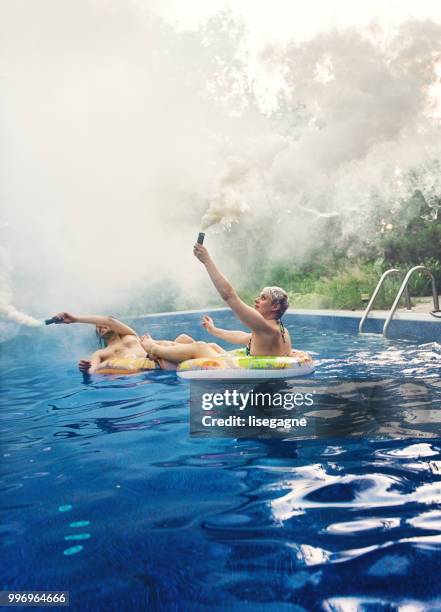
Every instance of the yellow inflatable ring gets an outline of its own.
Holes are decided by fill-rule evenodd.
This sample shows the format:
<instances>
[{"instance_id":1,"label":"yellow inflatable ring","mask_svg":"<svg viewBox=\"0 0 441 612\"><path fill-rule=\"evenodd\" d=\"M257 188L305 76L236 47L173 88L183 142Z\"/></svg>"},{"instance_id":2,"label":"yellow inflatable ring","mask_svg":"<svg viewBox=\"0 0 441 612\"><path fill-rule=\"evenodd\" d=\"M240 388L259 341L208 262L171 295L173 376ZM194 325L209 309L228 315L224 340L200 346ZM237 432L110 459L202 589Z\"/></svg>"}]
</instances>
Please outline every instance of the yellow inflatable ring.
<instances>
[{"instance_id":1,"label":"yellow inflatable ring","mask_svg":"<svg viewBox=\"0 0 441 612\"><path fill-rule=\"evenodd\" d=\"M146 358L116 358L107 361L105 365L97 369L95 373L102 374L126 375L139 373L145 371L153 370L159 368L159 365L153 360Z\"/></svg>"},{"instance_id":2,"label":"yellow inflatable ring","mask_svg":"<svg viewBox=\"0 0 441 612\"><path fill-rule=\"evenodd\" d=\"M257 378L264 379L279 379L303 376L310 374L314 371L314 364L310 355L302 351L292 351L291 356L247 356L245 349L241 349L210 358L201 358L184 361L178 367L177 372L178 376L184 379L200 379L217 380Z\"/></svg>"}]
</instances>

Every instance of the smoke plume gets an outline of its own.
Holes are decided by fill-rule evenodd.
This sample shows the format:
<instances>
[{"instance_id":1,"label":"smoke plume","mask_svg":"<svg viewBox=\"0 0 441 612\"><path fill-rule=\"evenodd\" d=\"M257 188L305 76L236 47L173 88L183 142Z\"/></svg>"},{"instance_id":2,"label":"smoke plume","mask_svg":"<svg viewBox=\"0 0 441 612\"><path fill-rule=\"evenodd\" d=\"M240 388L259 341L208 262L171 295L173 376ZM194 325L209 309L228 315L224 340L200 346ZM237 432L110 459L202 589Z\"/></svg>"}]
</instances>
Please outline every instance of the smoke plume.
<instances>
[{"instance_id":1,"label":"smoke plume","mask_svg":"<svg viewBox=\"0 0 441 612\"><path fill-rule=\"evenodd\" d=\"M8 269L2 256L2 315L26 318L20 311L44 318L62 310L113 313L139 311L157 298L155 287L173 287L179 304L198 296L202 304L214 295L201 265L193 257L192 248L199 229L218 225L207 237L207 246L235 282L252 259L300 261L336 227L335 239L351 243L351 253L361 253L376 240L380 227L399 226L407 218L410 199L417 190L426 204L427 219L438 217L441 191L440 98L441 26L436 22L409 20L391 33L372 28L323 31L303 42L293 42L265 49L258 58L261 72L280 75L277 102L269 109L250 72L245 26L225 11L213 16L197 29L179 30L157 17L140 2L23 0L19 3L3 3L0 24L0 44L2 88L1 110L0 193L5 219L13 230L8 241L12 264Z\"/></svg>"}]
</instances>

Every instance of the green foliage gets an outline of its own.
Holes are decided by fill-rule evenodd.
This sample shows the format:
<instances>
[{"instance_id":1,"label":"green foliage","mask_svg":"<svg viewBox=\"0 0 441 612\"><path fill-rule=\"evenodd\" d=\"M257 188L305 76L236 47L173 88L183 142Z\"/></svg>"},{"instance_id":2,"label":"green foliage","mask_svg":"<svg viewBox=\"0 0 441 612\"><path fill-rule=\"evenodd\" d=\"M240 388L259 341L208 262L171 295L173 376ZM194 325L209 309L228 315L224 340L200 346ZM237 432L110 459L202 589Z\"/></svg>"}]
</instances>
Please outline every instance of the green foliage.
<instances>
[{"instance_id":1,"label":"green foliage","mask_svg":"<svg viewBox=\"0 0 441 612\"><path fill-rule=\"evenodd\" d=\"M441 253L441 223L430 221L418 217L409 224L405 231L396 231L388 232L383 239L382 246L385 260L399 264L405 264L410 266L419 264L424 260L431 260L438 271L440 265L439 261Z\"/></svg>"},{"instance_id":2,"label":"green foliage","mask_svg":"<svg viewBox=\"0 0 441 612\"><path fill-rule=\"evenodd\" d=\"M431 285L431 281L427 274L419 272L415 272L410 281L410 291L412 296L423 296L432 295ZM408 270L415 265L424 265L432 272L435 278L438 294L441 293L441 261L433 257L429 258L423 258L415 264L414 262L401 265L399 263L400 269Z\"/></svg>"},{"instance_id":3,"label":"green foliage","mask_svg":"<svg viewBox=\"0 0 441 612\"><path fill-rule=\"evenodd\" d=\"M224 237L224 250L229 254L232 264L241 263L241 272L246 281L238 288L240 296L251 305L255 297L264 286L275 285L283 287L289 293L291 308L314 308L363 309L374 290L382 273L392 267L402 270L402 276L394 276L387 278L375 302L375 308L388 309L392 305L405 273L414 266L423 264L434 273L439 294L441 290L441 219L434 218L420 193L416 191L398 225L383 223L383 229L374 247L364 251L364 256L349 262L345 251L351 244L340 241L337 220L330 220L318 247L309 253L307 262L302 264L292 261L274 262L268 256L268 249L261 246L272 244L273 237L270 223L254 227L247 237L240 225L234 226ZM182 309L201 308L221 305L214 297L211 302L201 303L199 296L184 298L180 295L179 287L167 280L142 290L127 310L127 314L134 314ZM412 276L409 288L412 298L431 295L430 280L426 274L416 273Z\"/></svg>"},{"instance_id":4,"label":"green foliage","mask_svg":"<svg viewBox=\"0 0 441 612\"><path fill-rule=\"evenodd\" d=\"M318 294L323 296L329 307L347 309L359 309L364 307L362 296L365 295L371 296L379 279L379 275L373 263L368 264L363 264L346 269L340 270L330 277L320 280L316 285L315 290ZM399 287L399 284L396 279L390 279L390 283L387 284L379 295L376 302L376 306L380 308L386 307L390 305Z\"/></svg>"},{"instance_id":5,"label":"green foliage","mask_svg":"<svg viewBox=\"0 0 441 612\"><path fill-rule=\"evenodd\" d=\"M124 312L124 316L134 316L144 314L162 312L168 312L178 310L176 302L176 297L178 294L178 288L175 284L168 281L163 281L153 284L147 285L145 289L136 294L132 302L125 307Z\"/></svg>"},{"instance_id":6,"label":"green foliage","mask_svg":"<svg viewBox=\"0 0 441 612\"><path fill-rule=\"evenodd\" d=\"M398 268L403 274L387 278L375 302L375 308L385 309L391 306L400 287L405 273L415 265L425 265L434 274L438 291L441 292L441 219L436 217L420 192L416 191L398 225L385 228L374 248L366 252L364 258L360 257L349 265L343 243L321 244L320 249L311 253L307 264L300 265L292 263L270 264L260 261L251 275L245 291L252 296L264 285L277 285L282 287L290 294L291 308L326 308L359 309L364 308L367 302L366 295L370 298L382 273L389 268ZM410 278L409 289L412 298L431 295L431 280L425 273L416 273ZM326 232L327 237L334 232Z\"/></svg>"},{"instance_id":7,"label":"green foliage","mask_svg":"<svg viewBox=\"0 0 441 612\"><path fill-rule=\"evenodd\" d=\"M307 271L302 271L293 267L289 268L278 265L272 269L268 267L263 277L264 282L254 288L248 287L241 292L242 297L249 303L264 284L278 285L284 288L289 294L291 308L325 308L348 309L363 309L366 305L366 294L370 299L382 273L391 266L383 261L362 262L347 267L344 260L336 260L333 265L326 269L321 266ZM375 302L375 308L382 309L390 308L401 285L405 272L415 264L409 263L399 266L403 272L402 276L392 276L387 278ZM426 275L415 273L410 282L409 288L412 298L431 294L430 279ZM438 275L441 273L441 261L434 259L424 259L420 262Z\"/></svg>"}]
</instances>

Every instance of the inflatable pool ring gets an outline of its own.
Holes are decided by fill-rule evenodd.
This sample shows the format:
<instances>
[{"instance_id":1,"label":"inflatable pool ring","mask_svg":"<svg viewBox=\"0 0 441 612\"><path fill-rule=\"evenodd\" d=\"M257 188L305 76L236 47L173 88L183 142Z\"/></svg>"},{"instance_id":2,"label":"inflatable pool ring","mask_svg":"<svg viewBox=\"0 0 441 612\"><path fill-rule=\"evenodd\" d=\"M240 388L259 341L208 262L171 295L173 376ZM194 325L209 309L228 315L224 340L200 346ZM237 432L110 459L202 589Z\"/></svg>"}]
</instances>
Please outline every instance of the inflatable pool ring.
<instances>
[{"instance_id":1,"label":"inflatable pool ring","mask_svg":"<svg viewBox=\"0 0 441 612\"><path fill-rule=\"evenodd\" d=\"M97 374L128 375L131 374L137 374L146 371L154 370L159 368L159 365L153 360L146 358L115 358L107 361L107 363L102 367L96 370Z\"/></svg>"},{"instance_id":2,"label":"inflatable pool ring","mask_svg":"<svg viewBox=\"0 0 441 612\"><path fill-rule=\"evenodd\" d=\"M311 356L302 351L292 351L291 356L247 356L245 349L240 349L211 358L201 358L184 361L178 367L177 372L178 376L184 379L203 379L214 380L258 378L263 379L283 379L308 375L314 371L314 364Z\"/></svg>"}]
</instances>

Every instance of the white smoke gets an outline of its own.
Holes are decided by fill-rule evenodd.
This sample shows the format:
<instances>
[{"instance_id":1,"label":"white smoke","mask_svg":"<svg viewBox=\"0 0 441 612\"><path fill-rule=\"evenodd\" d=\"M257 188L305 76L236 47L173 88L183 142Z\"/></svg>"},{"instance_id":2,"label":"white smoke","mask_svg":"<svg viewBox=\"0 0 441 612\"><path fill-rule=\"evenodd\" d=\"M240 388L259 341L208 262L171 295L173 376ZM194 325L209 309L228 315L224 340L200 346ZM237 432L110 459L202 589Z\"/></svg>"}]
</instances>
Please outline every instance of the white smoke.
<instances>
[{"instance_id":1,"label":"white smoke","mask_svg":"<svg viewBox=\"0 0 441 612\"><path fill-rule=\"evenodd\" d=\"M239 221L242 215L251 209L243 199L245 190L244 185L250 170L249 166L242 160L231 158L226 162L227 167L219 182L219 188L217 193L211 201L207 210L204 214L201 221L201 229L205 230L216 224L222 223L227 226Z\"/></svg>"},{"instance_id":2,"label":"white smoke","mask_svg":"<svg viewBox=\"0 0 441 612\"><path fill-rule=\"evenodd\" d=\"M2 3L0 20L0 46L2 86L0 172L0 197L11 225L16 229L8 244L13 254L14 268L4 276L7 289L4 304L10 305L13 290L16 309L47 317L60 310L115 312L153 282L177 283L190 296L202 296L200 288L209 286L202 268L191 253L200 223L206 228L218 223L221 229L210 244L223 265L227 255L215 251L222 239L240 229L240 246L252 257L252 244L269 256L292 261L306 257L310 247L322 240L325 222L338 222L342 237L360 236L352 248L364 249L364 243L378 231L377 216L393 225L406 215L407 200L419 189L427 203L429 219L439 215L441 140L435 98L439 78L441 26L430 21L409 21L388 35L377 30L348 28L319 34L304 42L273 46L260 56L260 68L281 75L282 86L273 112L256 94L243 51L246 31L230 17L219 15L198 30L179 31L147 12L148 2L127 2L26 0L20 3ZM266 232L264 242L253 229L258 226Z\"/></svg>"},{"instance_id":3,"label":"white smoke","mask_svg":"<svg viewBox=\"0 0 441 612\"><path fill-rule=\"evenodd\" d=\"M191 253L200 220L200 211L185 206L189 192L197 192L209 200L223 164L216 128L228 136L238 125L208 93L207 84L217 69L213 58L235 52L234 43L226 40L221 49L209 48L204 41L214 39L222 24L209 33L179 33L134 3L118 4L86 0L51 2L44 0L38 5L26 1L26 10L12 4L2 5L0 41L2 88L0 171L1 197L9 223L16 229L9 242L14 258L12 284L22 306L43 317L61 310L114 312L125 307L136 293L165 278L189 289L203 279L203 271ZM228 76L223 70L224 86Z\"/></svg>"},{"instance_id":4,"label":"white smoke","mask_svg":"<svg viewBox=\"0 0 441 612\"><path fill-rule=\"evenodd\" d=\"M280 258L304 256L324 235L323 219L338 219L341 240L352 236L352 252L362 252L379 231L377 219L382 215L394 225L409 217L409 201L418 191L428 207L427 219L436 219L440 209L441 187L440 161L441 157L440 121L434 112L441 99L434 99L441 63L441 24L428 21L407 21L391 35L383 32L350 28L322 33L303 43L290 43L284 47L268 49L262 56L268 68L284 75L284 85L279 94L279 109L273 114L274 126L283 142L268 159L259 207L257 198L251 201L252 211L263 219L271 219L276 228L273 237ZM259 167L256 159L250 167Z\"/></svg>"},{"instance_id":5,"label":"white smoke","mask_svg":"<svg viewBox=\"0 0 441 612\"><path fill-rule=\"evenodd\" d=\"M0 317L3 317L21 325L34 327L38 327L42 325L41 322L17 309L12 303L12 293L10 277L10 271L11 269L9 253L7 249L3 247L0 247Z\"/></svg>"}]
</instances>

